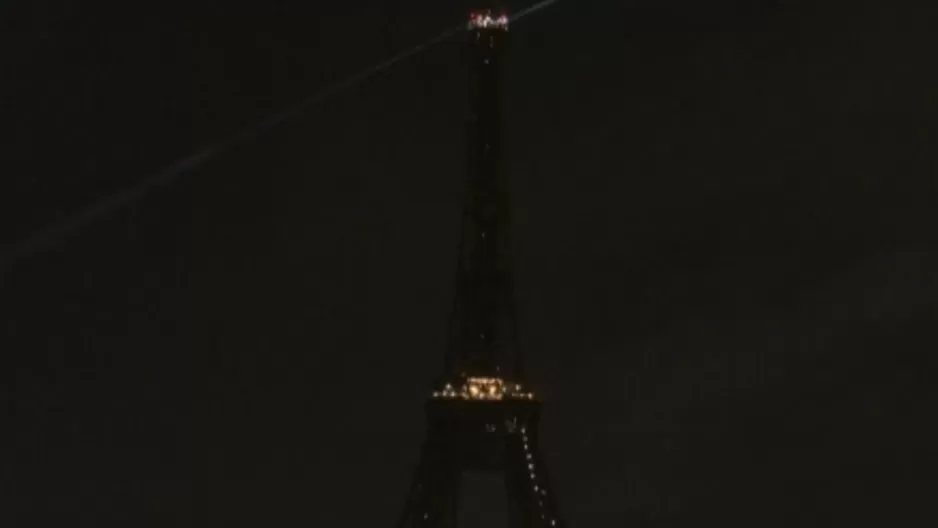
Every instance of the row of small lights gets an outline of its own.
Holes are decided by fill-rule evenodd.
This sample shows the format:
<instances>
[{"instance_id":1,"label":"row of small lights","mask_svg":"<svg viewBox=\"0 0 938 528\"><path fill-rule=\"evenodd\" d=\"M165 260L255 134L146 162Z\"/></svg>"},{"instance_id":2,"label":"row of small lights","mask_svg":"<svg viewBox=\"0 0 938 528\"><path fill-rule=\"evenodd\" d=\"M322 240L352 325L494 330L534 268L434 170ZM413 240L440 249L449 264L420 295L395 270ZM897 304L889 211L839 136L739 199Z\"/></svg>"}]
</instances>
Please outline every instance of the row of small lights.
<instances>
[{"instance_id":1,"label":"row of small lights","mask_svg":"<svg viewBox=\"0 0 938 528\"><path fill-rule=\"evenodd\" d=\"M536 495L539 492L541 496L546 496L548 491L543 487L539 487L536 483L536 476L534 468L533 456L529 449L528 440L526 433L526 427L522 426L521 429L523 443L523 447L525 452L525 457L528 463L529 476L532 482L533 490ZM545 519L543 499L538 496L538 501L541 511L540 515L542 520ZM556 519L550 519L550 526L556 526Z\"/></svg>"},{"instance_id":2,"label":"row of small lights","mask_svg":"<svg viewBox=\"0 0 938 528\"><path fill-rule=\"evenodd\" d=\"M470 27L475 28L482 28L495 27L506 28L508 27L509 19L506 14L495 17L488 13L484 14L476 13L470 14Z\"/></svg>"},{"instance_id":3,"label":"row of small lights","mask_svg":"<svg viewBox=\"0 0 938 528\"><path fill-rule=\"evenodd\" d=\"M506 391L505 387L501 379L495 378L469 378L463 386L456 390L451 383L446 383L442 391L434 391L431 395L435 398L456 398L482 400L500 400L507 396L522 399L534 400L534 394L531 392L521 392L522 388L520 384L515 384L512 391Z\"/></svg>"}]
</instances>

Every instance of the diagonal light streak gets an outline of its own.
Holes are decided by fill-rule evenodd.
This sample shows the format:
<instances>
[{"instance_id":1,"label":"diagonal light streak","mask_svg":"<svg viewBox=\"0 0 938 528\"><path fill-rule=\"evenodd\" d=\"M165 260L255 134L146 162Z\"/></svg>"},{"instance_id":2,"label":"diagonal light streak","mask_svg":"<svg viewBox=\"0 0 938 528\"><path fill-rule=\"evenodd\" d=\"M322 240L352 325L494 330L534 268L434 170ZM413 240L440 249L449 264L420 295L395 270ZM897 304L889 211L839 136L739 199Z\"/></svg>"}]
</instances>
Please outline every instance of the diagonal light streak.
<instances>
[{"instance_id":1,"label":"diagonal light streak","mask_svg":"<svg viewBox=\"0 0 938 528\"><path fill-rule=\"evenodd\" d=\"M7 271L14 262L43 250L101 217L140 199L155 188L171 183L184 174L205 164L238 143L255 138L335 95L368 79L466 29L464 24L446 30L438 36L333 84L311 95L300 102L230 136L207 146L151 175L132 187L115 192L81 209L70 217L41 229L23 240L10 246L0 257L0 273ZM555 3L560 0L543 0L510 16L510 21L516 21Z\"/></svg>"},{"instance_id":2,"label":"diagonal light streak","mask_svg":"<svg viewBox=\"0 0 938 528\"><path fill-rule=\"evenodd\" d=\"M515 21L527 16L531 14L547 7L561 0L543 0L531 6L511 15L510 18L511 21Z\"/></svg>"}]
</instances>

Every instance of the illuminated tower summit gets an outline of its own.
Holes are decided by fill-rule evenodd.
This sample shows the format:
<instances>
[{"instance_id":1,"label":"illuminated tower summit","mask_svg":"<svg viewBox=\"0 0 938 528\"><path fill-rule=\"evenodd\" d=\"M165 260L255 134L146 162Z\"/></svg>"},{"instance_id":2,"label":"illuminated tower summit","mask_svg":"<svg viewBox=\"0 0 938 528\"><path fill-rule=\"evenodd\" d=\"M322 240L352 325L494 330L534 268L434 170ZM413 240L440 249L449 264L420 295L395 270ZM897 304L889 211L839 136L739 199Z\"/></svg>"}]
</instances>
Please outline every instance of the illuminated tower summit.
<instances>
[{"instance_id":1,"label":"illuminated tower summit","mask_svg":"<svg viewBox=\"0 0 938 528\"><path fill-rule=\"evenodd\" d=\"M442 375L426 402L427 432L404 511L396 527L457 527L461 475L468 470L503 474L511 528L562 527L537 436L541 402L524 386L521 355L517 337L510 252L508 185L503 162L500 97L502 59L510 20L504 11L491 7L470 13L468 28L471 66L468 177L457 268L454 306L449 325L449 339Z\"/></svg>"}]
</instances>

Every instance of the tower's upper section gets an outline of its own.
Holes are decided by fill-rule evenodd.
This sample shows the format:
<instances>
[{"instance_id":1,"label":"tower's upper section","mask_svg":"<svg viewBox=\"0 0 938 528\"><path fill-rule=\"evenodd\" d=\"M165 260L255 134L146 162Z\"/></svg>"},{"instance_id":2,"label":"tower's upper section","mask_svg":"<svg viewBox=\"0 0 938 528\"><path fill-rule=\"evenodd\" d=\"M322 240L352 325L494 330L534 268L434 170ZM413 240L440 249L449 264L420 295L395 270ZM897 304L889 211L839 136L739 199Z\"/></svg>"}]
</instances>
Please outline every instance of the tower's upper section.
<instances>
[{"instance_id":1,"label":"tower's upper section","mask_svg":"<svg viewBox=\"0 0 938 528\"><path fill-rule=\"evenodd\" d=\"M509 195L507 177L504 165L501 94L502 61L508 24L508 14L501 10L490 8L474 11L470 16L467 47L470 71L468 136L467 181L456 280L454 307L450 322L449 346L446 357L445 377L458 383L460 378L520 380L521 374L521 358L516 333L510 236Z\"/></svg>"}]
</instances>

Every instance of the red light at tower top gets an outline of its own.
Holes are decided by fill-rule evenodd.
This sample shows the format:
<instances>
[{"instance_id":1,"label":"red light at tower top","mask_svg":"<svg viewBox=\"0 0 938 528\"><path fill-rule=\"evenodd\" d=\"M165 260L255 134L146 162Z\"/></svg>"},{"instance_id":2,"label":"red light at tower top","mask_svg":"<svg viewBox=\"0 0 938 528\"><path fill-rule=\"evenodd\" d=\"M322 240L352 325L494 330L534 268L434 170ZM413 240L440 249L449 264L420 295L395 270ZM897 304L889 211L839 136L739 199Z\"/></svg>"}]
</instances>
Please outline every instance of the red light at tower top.
<instances>
[{"instance_id":1,"label":"red light at tower top","mask_svg":"<svg viewBox=\"0 0 938 528\"><path fill-rule=\"evenodd\" d=\"M503 13L497 14L492 12L492 10L479 11L471 12L469 16L469 29L498 29L508 31L509 17Z\"/></svg>"}]
</instances>

